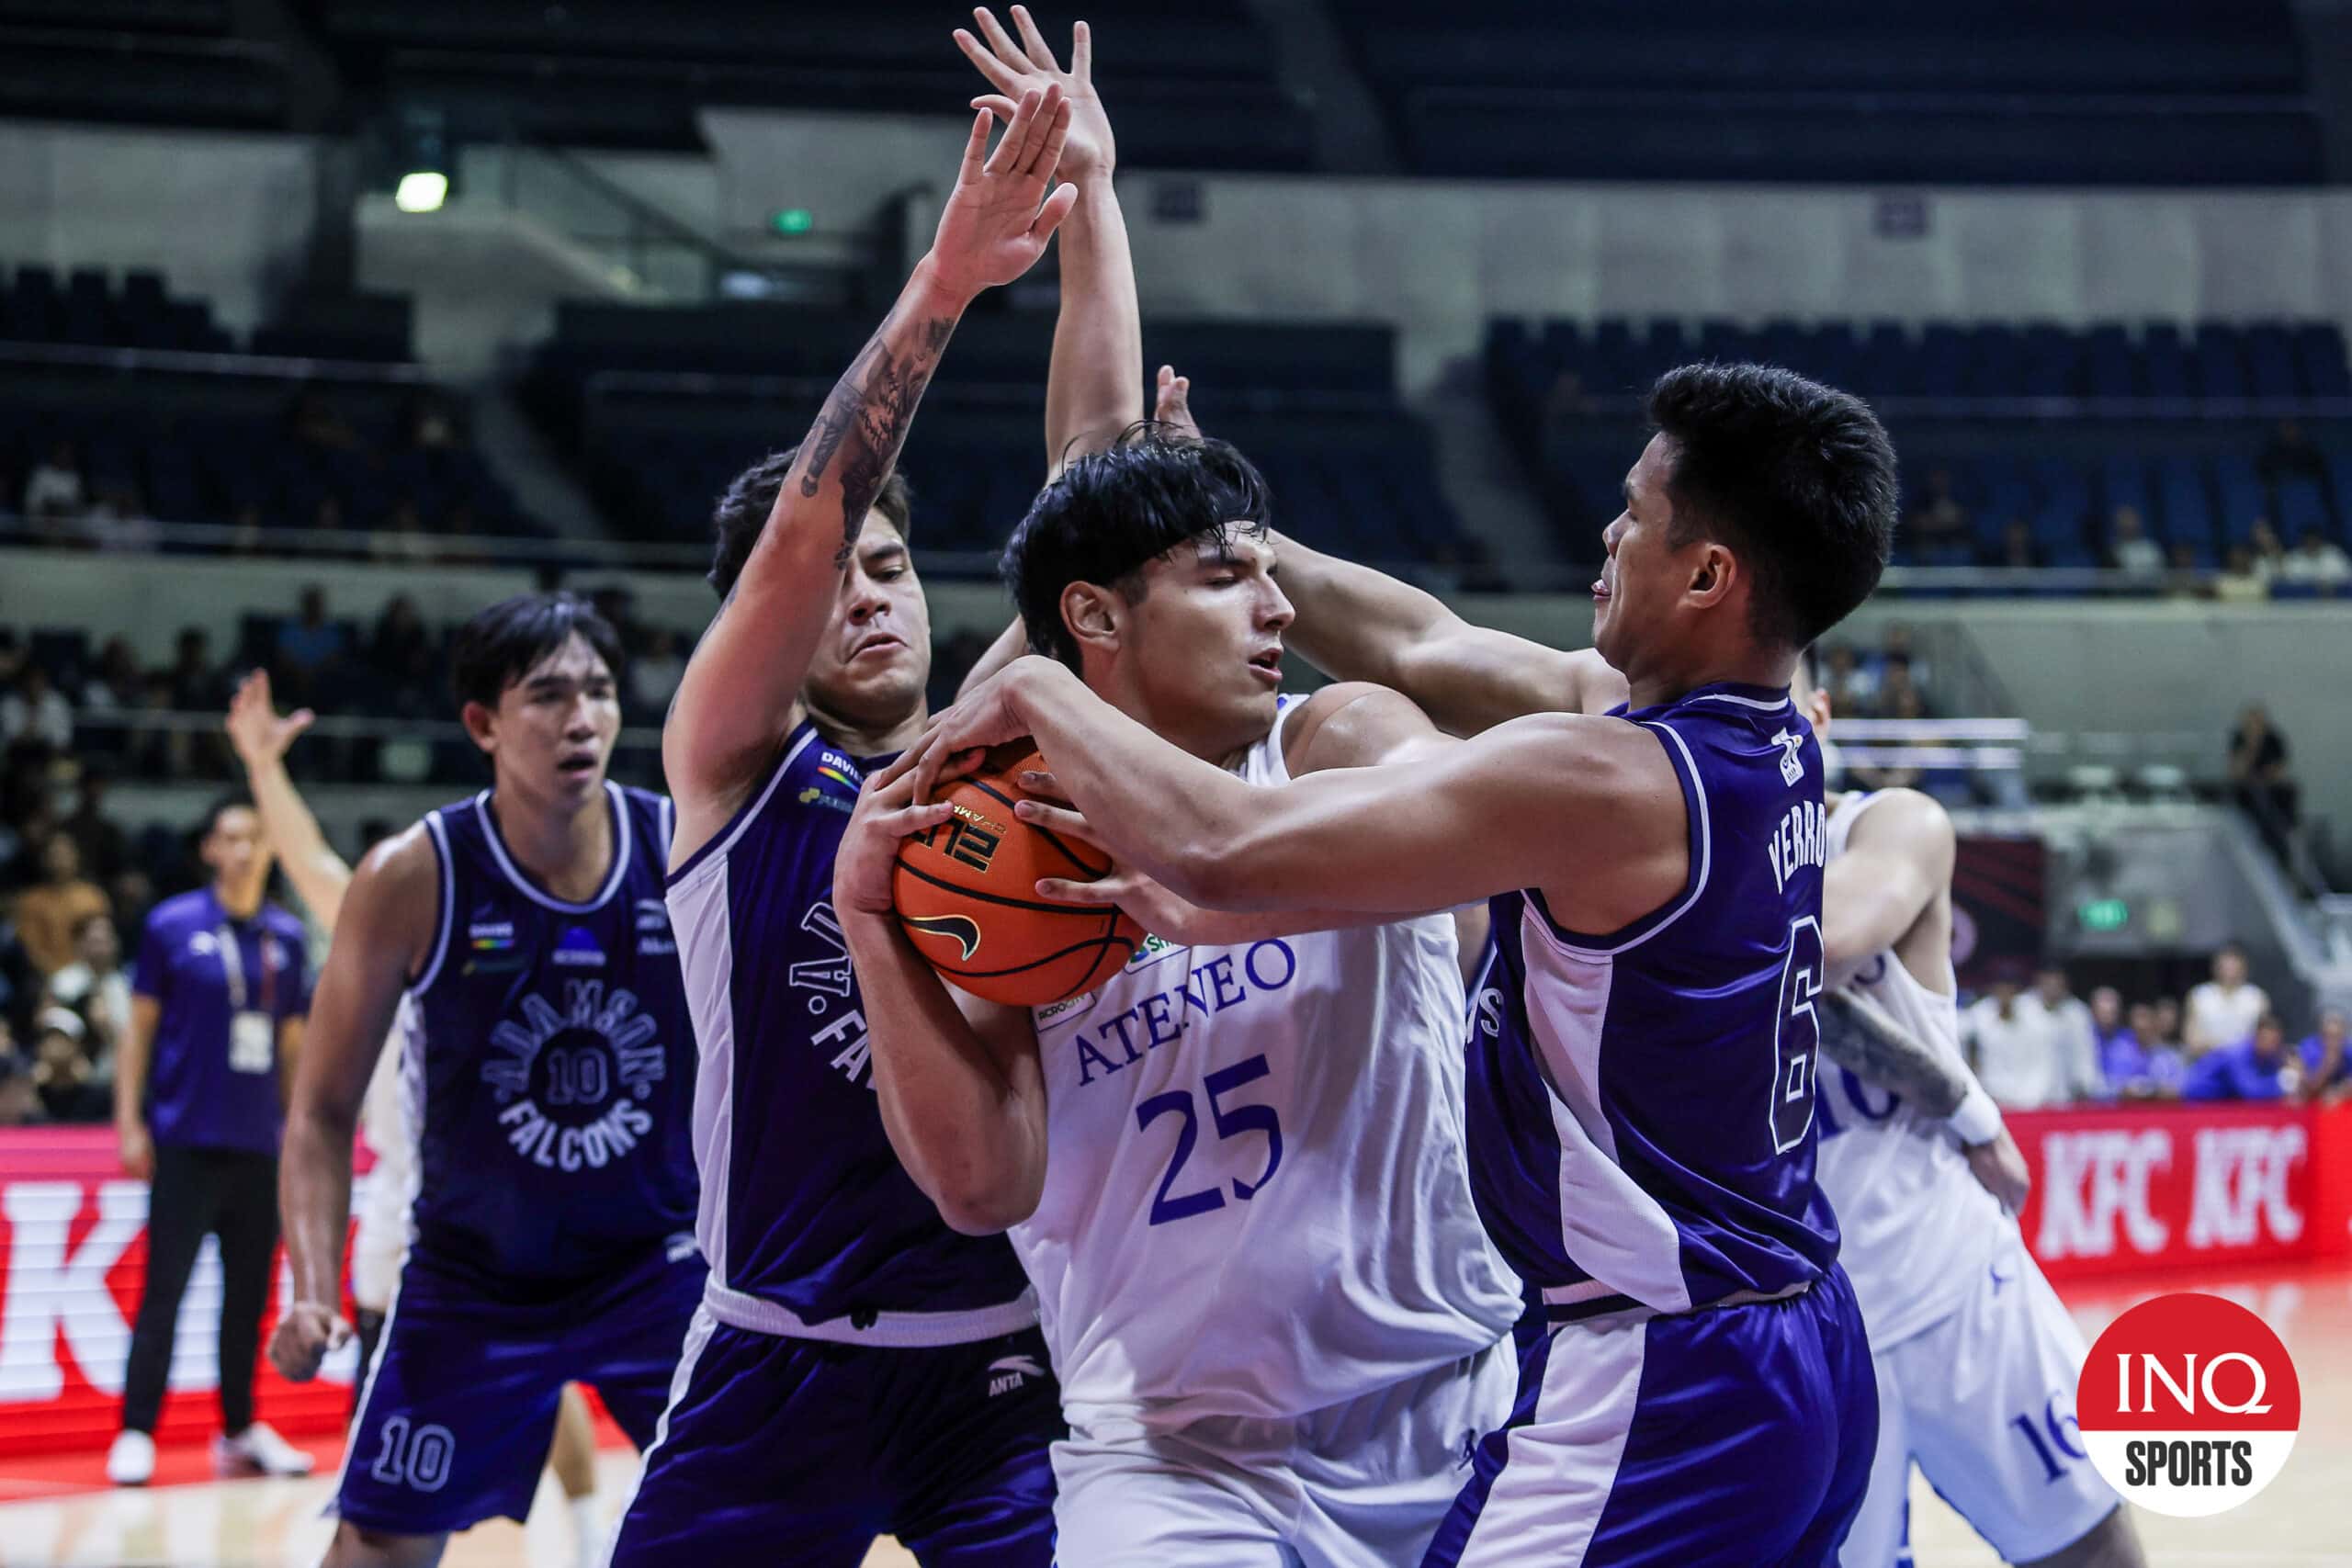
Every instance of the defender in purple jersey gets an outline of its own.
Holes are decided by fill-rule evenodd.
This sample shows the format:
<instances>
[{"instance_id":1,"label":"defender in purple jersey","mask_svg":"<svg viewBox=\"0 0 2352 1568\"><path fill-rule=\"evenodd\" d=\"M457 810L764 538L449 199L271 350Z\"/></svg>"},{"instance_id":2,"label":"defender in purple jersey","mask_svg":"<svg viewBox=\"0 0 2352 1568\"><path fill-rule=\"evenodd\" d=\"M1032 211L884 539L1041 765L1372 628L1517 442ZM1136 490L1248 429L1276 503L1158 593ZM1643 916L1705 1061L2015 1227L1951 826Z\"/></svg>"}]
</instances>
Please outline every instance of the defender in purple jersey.
<instances>
[{"instance_id":1,"label":"defender in purple jersey","mask_svg":"<svg viewBox=\"0 0 2352 1568\"><path fill-rule=\"evenodd\" d=\"M673 819L668 801L605 779L618 726L614 631L576 597L524 594L484 610L461 629L451 655L453 683L469 735L492 760L492 788L428 816L368 853L345 893L289 1111L280 1197L296 1295L270 1347L279 1370L300 1382L351 1332L339 1313L354 1128L379 1051L405 999L402 1059L421 1163L410 1248L359 1402L337 1494L330 1564L435 1562L448 1534L492 1516L526 1517L567 1381L592 1382L634 1441L650 1440L705 1274L690 1233L695 1189L689 1140L695 1060L682 979L661 887Z\"/></svg>"},{"instance_id":2,"label":"defender in purple jersey","mask_svg":"<svg viewBox=\"0 0 2352 1568\"><path fill-rule=\"evenodd\" d=\"M1700 365L1668 374L1649 399L1657 434L1629 474L1596 597L1595 651L1626 679L1631 703L1608 716L1555 711L1510 719L1419 765L1350 770L1255 789L1162 743L1047 660L1020 660L937 720L914 767L920 802L931 780L983 747L1026 734L1054 761L1057 781L1119 858L1214 908L1330 907L1397 914L1491 895L1507 980L1502 1015L1474 1035L1469 1075L1470 1151L1482 1215L1552 1320L1525 1359L1513 1421L1488 1439L1429 1562L1812 1565L1830 1562L1862 1497L1877 1421L1861 1315L1836 1260L1838 1230L1815 1181L1813 1107L1824 836L1819 750L1787 692L1800 652L1871 592L1888 556L1896 495L1892 446L1863 403L1777 368Z\"/></svg>"},{"instance_id":3,"label":"defender in purple jersey","mask_svg":"<svg viewBox=\"0 0 2352 1568\"><path fill-rule=\"evenodd\" d=\"M1071 208L1108 197L1107 154L1046 197L1074 118L1059 80L1015 94L1003 140L988 154L989 109L978 118L933 245L873 340L831 393L807 440L745 473L721 501L714 584L725 600L693 657L664 731L664 765L681 809L669 891L701 1056L695 1147L704 1181L697 1229L712 1268L661 1429L613 1547L617 1563L781 1563L856 1568L878 1533L893 1533L924 1563L1046 1568L1053 1552L1048 1446L1063 1430L1033 1297L1006 1242L956 1235L892 1155L873 1089L865 1009L831 901L834 853L865 776L922 731L930 653L927 612L908 549L909 495L891 471L918 401L964 310L978 293L1024 273ZM1097 242L1074 223L1064 256L1064 289L1081 291ZM1048 413L1073 406L1059 351ZM1074 400L1100 416L1099 386Z\"/></svg>"}]
</instances>

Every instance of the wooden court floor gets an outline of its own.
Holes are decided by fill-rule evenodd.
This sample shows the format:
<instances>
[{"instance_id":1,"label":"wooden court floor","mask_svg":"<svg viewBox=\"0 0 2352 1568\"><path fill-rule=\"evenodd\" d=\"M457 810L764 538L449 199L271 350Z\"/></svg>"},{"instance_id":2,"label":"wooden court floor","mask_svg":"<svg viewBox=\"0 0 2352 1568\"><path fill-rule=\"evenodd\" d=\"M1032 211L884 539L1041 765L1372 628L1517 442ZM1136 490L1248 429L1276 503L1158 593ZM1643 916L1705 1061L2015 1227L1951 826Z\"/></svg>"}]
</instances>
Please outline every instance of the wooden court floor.
<instances>
[{"instance_id":1,"label":"wooden court floor","mask_svg":"<svg viewBox=\"0 0 2352 1568\"><path fill-rule=\"evenodd\" d=\"M2352 1514L2346 1506L2346 1477L2352 1474L2352 1269L2221 1280L2205 1286L2253 1308L2280 1332L2298 1365L2303 1391L2304 1426L2290 1464L2262 1496L2238 1511L2199 1521L2140 1516L2154 1568L2352 1568ZM121 1493L104 1489L95 1456L80 1490L60 1496L57 1461L16 1473L0 1461L0 1568L112 1568L130 1564L203 1568L313 1568L332 1528L320 1515L332 1481L198 1483ZM571 1568L577 1561L569 1518L551 1483L545 1481L527 1527L499 1522L457 1539L444 1561L454 1568ZM1922 1483L1915 1487L1913 1517L1917 1568L1974 1568L2000 1561ZM2077 1288L2064 1292L2088 1337L2152 1291ZM602 1502L616 1510L630 1482L634 1457L612 1450L602 1460ZM865 1568L910 1568L913 1560L888 1542L880 1542Z\"/></svg>"}]
</instances>

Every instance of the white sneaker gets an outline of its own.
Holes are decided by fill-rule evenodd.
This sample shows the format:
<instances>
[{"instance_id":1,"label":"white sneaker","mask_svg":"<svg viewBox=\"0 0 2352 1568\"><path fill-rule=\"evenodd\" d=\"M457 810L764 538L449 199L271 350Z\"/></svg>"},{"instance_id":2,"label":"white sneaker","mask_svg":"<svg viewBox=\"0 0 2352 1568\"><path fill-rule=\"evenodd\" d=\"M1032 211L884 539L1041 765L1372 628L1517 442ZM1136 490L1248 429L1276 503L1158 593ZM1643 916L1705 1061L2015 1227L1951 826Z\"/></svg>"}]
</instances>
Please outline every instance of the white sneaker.
<instances>
[{"instance_id":1,"label":"white sneaker","mask_svg":"<svg viewBox=\"0 0 2352 1568\"><path fill-rule=\"evenodd\" d=\"M303 1476L311 1473L315 1463L313 1457L290 1444L266 1424L256 1420L240 1435L215 1437L213 1450L216 1471L225 1473L251 1471L272 1476Z\"/></svg>"},{"instance_id":2,"label":"white sneaker","mask_svg":"<svg viewBox=\"0 0 2352 1568\"><path fill-rule=\"evenodd\" d=\"M108 1451L105 1472L110 1483L122 1486L143 1486L151 1481L154 1471L156 1453L154 1442L149 1434L125 1428L117 1436Z\"/></svg>"}]
</instances>

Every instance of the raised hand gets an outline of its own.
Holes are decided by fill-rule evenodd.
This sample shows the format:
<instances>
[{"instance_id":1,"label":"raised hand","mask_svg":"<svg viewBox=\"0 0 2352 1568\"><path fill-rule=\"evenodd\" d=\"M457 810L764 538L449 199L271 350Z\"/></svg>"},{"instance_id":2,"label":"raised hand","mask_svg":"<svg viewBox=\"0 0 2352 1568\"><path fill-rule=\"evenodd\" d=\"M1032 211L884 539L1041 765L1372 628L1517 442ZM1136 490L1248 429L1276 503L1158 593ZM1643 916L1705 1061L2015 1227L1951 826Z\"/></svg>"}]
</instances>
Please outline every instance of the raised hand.
<instances>
[{"instance_id":1,"label":"raised hand","mask_svg":"<svg viewBox=\"0 0 2352 1568\"><path fill-rule=\"evenodd\" d=\"M1091 82L1091 43L1089 24L1080 20L1073 26L1070 69L1063 71L1024 6L1014 5L1010 12L1021 37L1016 43L987 7L975 8L974 17L986 41L963 28L954 30L955 41L997 91L974 97L971 104L1010 120L1018 100L1026 91L1058 85L1071 107L1070 131L1062 156L1061 177L1071 180L1110 176L1115 167L1115 146L1109 120Z\"/></svg>"},{"instance_id":2,"label":"raised hand","mask_svg":"<svg viewBox=\"0 0 2352 1568\"><path fill-rule=\"evenodd\" d=\"M988 136L996 115L989 108L978 111L966 147L956 183L943 211L928 263L939 283L963 300L1018 278L1033 265L1077 199L1077 186L1067 185L1046 196L1068 135L1071 112L1057 84L1023 93L993 154L987 152Z\"/></svg>"},{"instance_id":3,"label":"raised hand","mask_svg":"<svg viewBox=\"0 0 2352 1568\"><path fill-rule=\"evenodd\" d=\"M836 855L833 901L838 910L888 916L895 908L893 870L902 840L947 819L952 810L946 804L913 805L914 771L923 756L920 747L911 749L865 782Z\"/></svg>"},{"instance_id":4,"label":"raised hand","mask_svg":"<svg viewBox=\"0 0 2352 1568\"><path fill-rule=\"evenodd\" d=\"M269 675L266 670L255 670L247 674L235 692L224 724L234 750L248 768L264 765L282 758L295 739L313 724L316 715L307 707L282 716L275 711Z\"/></svg>"},{"instance_id":5,"label":"raised hand","mask_svg":"<svg viewBox=\"0 0 2352 1568\"><path fill-rule=\"evenodd\" d=\"M913 799L929 802L939 784L968 772L988 748L1028 735L1030 725L1023 704L1057 681L1075 682L1076 676L1054 660L1033 654L1014 660L1002 670L966 693L957 702L931 718L928 728L909 753L915 754Z\"/></svg>"},{"instance_id":6,"label":"raised hand","mask_svg":"<svg viewBox=\"0 0 2352 1568\"><path fill-rule=\"evenodd\" d=\"M1171 366L1163 365L1158 374L1153 420L1166 428L1161 434L1180 439L1197 441L1203 438L1201 428L1189 408L1189 378L1179 376Z\"/></svg>"}]
</instances>

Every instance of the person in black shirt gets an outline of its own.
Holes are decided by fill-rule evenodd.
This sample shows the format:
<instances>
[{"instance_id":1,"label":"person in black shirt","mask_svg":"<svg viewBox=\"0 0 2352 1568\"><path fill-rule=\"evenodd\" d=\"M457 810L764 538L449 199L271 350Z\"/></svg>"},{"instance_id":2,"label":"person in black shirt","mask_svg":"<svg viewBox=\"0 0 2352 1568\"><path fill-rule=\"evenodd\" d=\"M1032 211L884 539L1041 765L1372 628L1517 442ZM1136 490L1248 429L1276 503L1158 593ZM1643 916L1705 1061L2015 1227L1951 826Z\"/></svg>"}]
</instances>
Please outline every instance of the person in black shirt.
<instances>
[{"instance_id":1,"label":"person in black shirt","mask_svg":"<svg viewBox=\"0 0 2352 1568\"><path fill-rule=\"evenodd\" d=\"M2265 705L2257 702L2247 705L2230 740L2229 769L2233 798L2252 818L2271 851L2284 863L2290 863L2290 841L2299 816L2299 787L2288 773L2289 749L2284 736L2273 727Z\"/></svg>"}]
</instances>

